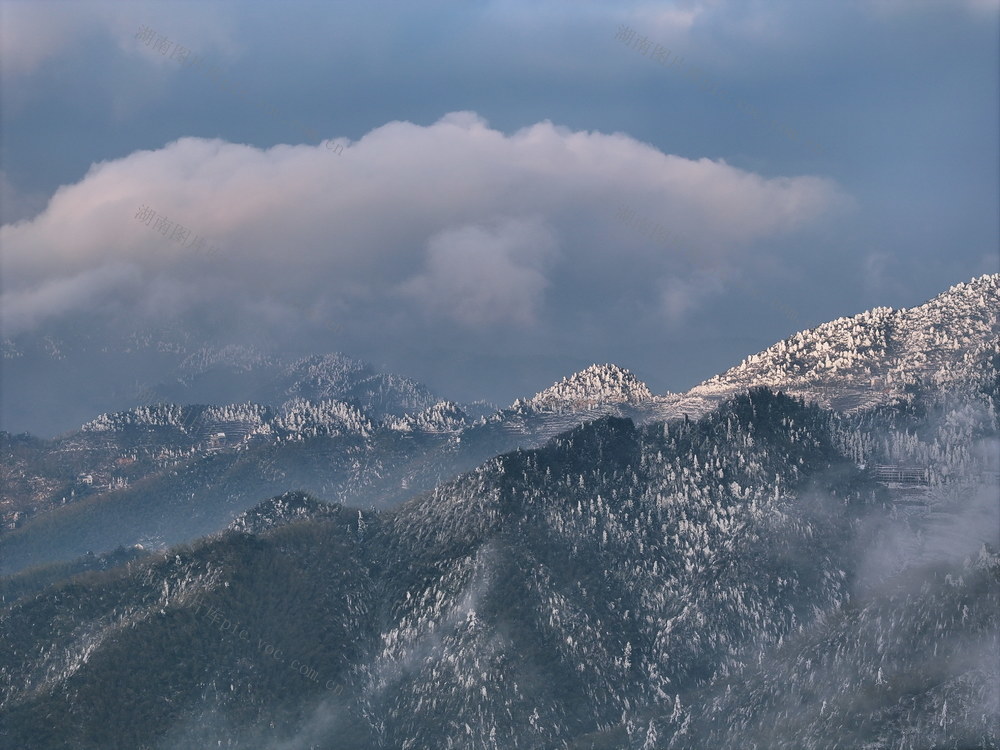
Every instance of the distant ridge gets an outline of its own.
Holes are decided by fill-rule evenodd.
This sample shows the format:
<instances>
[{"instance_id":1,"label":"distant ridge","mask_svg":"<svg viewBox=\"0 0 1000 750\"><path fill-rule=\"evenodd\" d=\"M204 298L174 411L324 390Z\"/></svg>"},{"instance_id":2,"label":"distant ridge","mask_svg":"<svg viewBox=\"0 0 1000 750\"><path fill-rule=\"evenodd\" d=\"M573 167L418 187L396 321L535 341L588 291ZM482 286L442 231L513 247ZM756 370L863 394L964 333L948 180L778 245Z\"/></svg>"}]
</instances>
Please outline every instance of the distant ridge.
<instances>
[{"instance_id":1,"label":"distant ridge","mask_svg":"<svg viewBox=\"0 0 1000 750\"><path fill-rule=\"evenodd\" d=\"M898 310L886 307L874 308L851 317L843 317L797 333L744 360L740 364L692 388L685 396L718 398L758 385L797 393L836 409L860 408L886 401L902 392L907 385L922 382L944 387L981 380L992 358L1000 349L1000 274L990 274L956 285L922 305Z\"/></svg>"},{"instance_id":2,"label":"distant ridge","mask_svg":"<svg viewBox=\"0 0 1000 750\"><path fill-rule=\"evenodd\" d=\"M521 403L538 410L561 411L575 411L588 409L607 404L637 404L652 400L654 396L647 386L628 370L613 364L596 364L563 379L549 388L538 393L530 399L516 401L515 408Z\"/></svg>"}]
</instances>

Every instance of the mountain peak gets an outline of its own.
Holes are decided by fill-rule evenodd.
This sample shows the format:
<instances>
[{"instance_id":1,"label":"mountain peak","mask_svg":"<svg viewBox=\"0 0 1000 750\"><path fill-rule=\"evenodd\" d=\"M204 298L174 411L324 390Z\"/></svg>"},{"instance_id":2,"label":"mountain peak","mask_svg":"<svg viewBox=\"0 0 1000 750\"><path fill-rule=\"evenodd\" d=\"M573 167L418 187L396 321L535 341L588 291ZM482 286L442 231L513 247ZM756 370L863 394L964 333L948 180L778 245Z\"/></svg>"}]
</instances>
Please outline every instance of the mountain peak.
<instances>
[{"instance_id":1,"label":"mountain peak","mask_svg":"<svg viewBox=\"0 0 1000 750\"><path fill-rule=\"evenodd\" d=\"M652 399L653 395L647 386L628 370L613 364L596 364L563 379L549 388L538 393L524 404L536 409L551 410L583 410L606 404L621 403L635 404Z\"/></svg>"},{"instance_id":2,"label":"mountain peak","mask_svg":"<svg viewBox=\"0 0 1000 750\"><path fill-rule=\"evenodd\" d=\"M991 353L997 351L1000 328L1000 274L991 274L957 284L922 305L901 309L878 307L851 317L841 317L793 335L688 391L692 395L721 395L759 385L808 394L810 399L841 409L859 408L884 400L890 394L900 392L905 385L923 380L941 385L976 381Z\"/></svg>"}]
</instances>

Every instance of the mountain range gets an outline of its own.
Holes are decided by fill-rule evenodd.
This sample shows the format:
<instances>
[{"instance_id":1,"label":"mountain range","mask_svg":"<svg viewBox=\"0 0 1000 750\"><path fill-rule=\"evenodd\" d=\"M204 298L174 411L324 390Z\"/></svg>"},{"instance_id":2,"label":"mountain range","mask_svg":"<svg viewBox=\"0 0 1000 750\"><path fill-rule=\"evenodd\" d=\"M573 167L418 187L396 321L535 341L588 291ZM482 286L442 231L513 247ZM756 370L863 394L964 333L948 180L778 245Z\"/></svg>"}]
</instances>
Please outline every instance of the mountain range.
<instances>
[{"instance_id":1,"label":"mountain range","mask_svg":"<svg viewBox=\"0 0 1000 750\"><path fill-rule=\"evenodd\" d=\"M43 748L715 748L963 748L1000 746L1000 594L1000 420L1000 274L957 285L918 308L880 308L796 334L682 394L655 395L629 371L611 364L592 366L504 409L443 401L415 382L335 354L279 363L242 349L203 353L143 405L103 414L54 441L3 433L4 527L0 543L0 611L0 745Z\"/></svg>"},{"instance_id":2,"label":"mountain range","mask_svg":"<svg viewBox=\"0 0 1000 750\"><path fill-rule=\"evenodd\" d=\"M414 380L375 372L371 366L339 354L283 362L240 346L188 356L170 384L146 389L143 406L98 416L75 431L52 441L2 434L6 491L0 497L0 573L129 546L164 547L221 530L237 515L263 498L294 487L328 500L366 507L387 508L506 451L538 446L555 435L603 415L625 416L640 423L703 415L723 399L753 386L767 386L846 413L891 402L922 384L979 388L995 369L1000 333L1000 276L987 276L956 286L922 306L896 312L883 308L800 332L683 394L655 395L629 371L611 364L592 366L502 410L442 401ZM259 401L184 406L227 390Z\"/></svg>"}]
</instances>

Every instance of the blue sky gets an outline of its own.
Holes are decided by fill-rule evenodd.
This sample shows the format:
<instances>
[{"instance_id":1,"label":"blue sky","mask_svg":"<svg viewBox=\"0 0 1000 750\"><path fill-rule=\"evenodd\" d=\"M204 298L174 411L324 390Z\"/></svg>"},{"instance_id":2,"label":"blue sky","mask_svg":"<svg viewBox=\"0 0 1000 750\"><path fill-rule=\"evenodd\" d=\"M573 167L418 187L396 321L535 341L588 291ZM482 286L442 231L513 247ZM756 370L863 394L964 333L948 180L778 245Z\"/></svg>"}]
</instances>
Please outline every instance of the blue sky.
<instances>
[{"instance_id":1,"label":"blue sky","mask_svg":"<svg viewBox=\"0 0 1000 750\"><path fill-rule=\"evenodd\" d=\"M998 0L690 0L673 2L499 1L360 3L2 1L2 326L14 342L80 324L114 339L126 328L177 322L197 341L343 351L418 378L450 398L508 403L591 363L611 361L630 368L656 391L683 390L797 330L875 306L910 307L971 276L999 271ZM171 229L134 220L141 205L218 247L218 257L188 253ZM200 67L182 63L136 37L143 26L200 56ZM672 67L652 59L654 45L670 52ZM631 46L616 37L624 27L634 33ZM615 218L623 206L636 220ZM633 42L649 39L646 55Z\"/></svg>"}]
</instances>

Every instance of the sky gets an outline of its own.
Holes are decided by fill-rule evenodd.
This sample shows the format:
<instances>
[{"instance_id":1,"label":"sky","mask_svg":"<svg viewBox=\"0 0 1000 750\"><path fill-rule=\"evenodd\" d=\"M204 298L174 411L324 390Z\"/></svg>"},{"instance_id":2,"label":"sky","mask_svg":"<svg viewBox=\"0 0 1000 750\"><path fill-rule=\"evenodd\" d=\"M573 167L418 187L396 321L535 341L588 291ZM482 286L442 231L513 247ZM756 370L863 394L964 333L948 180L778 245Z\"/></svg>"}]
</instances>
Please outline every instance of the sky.
<instances>
[{"instance_id":1,"label":"sky","mask_svg":"<svg viewBox=\"0 0 1000 750\"><path fill-rule=\"evenodd\" d=\"M878 306L916 306L958 282L1000 270L1000 51L1000 0L683 0L664 2L565 0L426 0L422 2L119 2L0 0L0 325L7 353L56 338L85 338L95 358L146 331L181 330L189 347L240 344L299 353L339 351L422 381L448 399L509 404L593 363L613 362L630 369L656 392L683 391L798 330ZM23 399L18 377L1 386L5 400Z\"/></svg>"}]
</instances>

